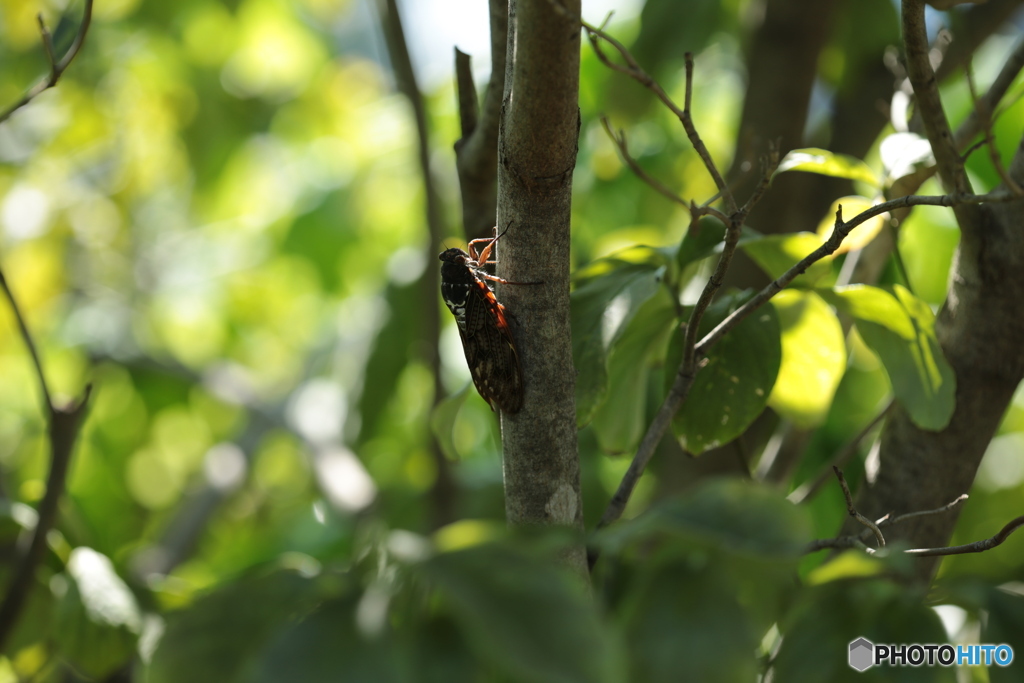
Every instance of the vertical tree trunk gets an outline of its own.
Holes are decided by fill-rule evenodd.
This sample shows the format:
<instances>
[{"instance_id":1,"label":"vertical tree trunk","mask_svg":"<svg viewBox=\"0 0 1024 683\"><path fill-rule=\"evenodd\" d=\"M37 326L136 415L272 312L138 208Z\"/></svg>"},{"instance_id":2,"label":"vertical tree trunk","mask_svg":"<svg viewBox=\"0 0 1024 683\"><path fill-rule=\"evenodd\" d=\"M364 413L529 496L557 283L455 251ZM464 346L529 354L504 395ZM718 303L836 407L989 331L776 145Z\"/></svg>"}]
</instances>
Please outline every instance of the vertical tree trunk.
<instances>
[{"instance_id":1,"label":"vertical tree trunk","mask_svg":"<svg viewBox=\"0 0 1024 683\"><path fill-rule=\"evenodd\" d=\"M1024 373L1024 322L1019 304L1024 298L1024 234L1020 229L1024 216L1024 199L1001 204L957 206L954 210L963 235L951 272L950 292L935 324L939 342L957 377L956 408L948 427L937 433L914 426L904 410L895 410L882 435L879 476L859 493L858 509L869 517L942 507L970 488L981 460ZM944 184L949 191L969 192L971 188L940 102L928 53L923 0L904 0L902 7L906 61L918 108ZM934 547L948 544L958 513L919 517L895 528L893 537L908 541L912 547ZM1016 183L1024 183L1024 139L1008 171ZM937 568L938 558L920 559L918 577L929 581Z\"/></svg>"},{"instance_id":2,"label":"vertical tree trunk","mask_svg":"<svg viewBox=\"0 0 1024 683\"><path fill-rule=\"evenodd\" d=\"M498 285L500 296L514 317L513 322L524 377L525 397L522 411L514 415L502 414L506 508L510 525L556 524L583 530L574 397L574 377L569 310L569 265L571 182L576 159L579 124L578 99L580 36L578 23L556 11L548 0L512 0L509 7L508 42L504 100L498 152L498 226L511 226L499 246L499 275L514 282L542 282L531 286ZM586 573L585 551L581 541L566 560L575 570ZM567 12L579 17L580 0L564 1Z\"/></svg>"}]
</instances>

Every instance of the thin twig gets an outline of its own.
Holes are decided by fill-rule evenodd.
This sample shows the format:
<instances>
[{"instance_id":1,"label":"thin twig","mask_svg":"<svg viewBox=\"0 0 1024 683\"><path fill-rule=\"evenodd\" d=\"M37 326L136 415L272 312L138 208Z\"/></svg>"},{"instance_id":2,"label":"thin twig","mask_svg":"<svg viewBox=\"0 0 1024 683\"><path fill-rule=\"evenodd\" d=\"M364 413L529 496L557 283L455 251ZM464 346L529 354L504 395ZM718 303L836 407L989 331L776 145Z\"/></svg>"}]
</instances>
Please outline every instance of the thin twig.
<instances>
[{"instance_id":1,"label":"thin twig","mask_svg":"<svg viewBox=\"0 0 1024 683\"><path fill-rule=\"evenodd\" d=\"M1021 39L1004 64L999 73L990 86L988 91L977 102L975 108L957 130L955 136L956 145L963 147L981 131L981 118L978 108L983 108L988 112L994 112L996 107L1005 95L1021 70L1024 69L1024 39Z\"/></svg>"},{"instance_id":2,"label":"thin twig","mask_svg":"<svg viewBox=\"0 0 1024 683\"><path fill-rule=\"evenodd\" d=\"M834 476L833 467L843 467L849 459L856 453L861 442L879 425L895 404L894 401L890 401L879 413L838 452L830 463L824 467L815 479L795 489L788 497L789 501L798 505L804 503L816 494L821 488L826 483Z\"/></svg>"},{"instance_id":3,"label":"thin twig","mask_svg":"<svg viewBox=\"0 0 1024 683\"><path fill-rule=\"evenodd\" d=\"M587 32L588 38L599 60L609 68L632 78L652 92L682 123L690 141L726 202L727 212L732 213L738 212L739 208L728 186L693 124L691 115L693 56L689 51L685 55L686 80L684 109L680 109L664 90L658 82L643 69L625 46L602 28L592 25L570 12L557 0L548 0L549 4L561 15L579 24ZM602 50L598 38L613 46L625 62L625 66L614 62Z\"/></svg>"},{"instance_id":4,"label":"thin twig","mask_svg":"<svg viewBox=\"0 0 1024 683\"><path fill-rule=\"evenodd\" d=\"M838 479L844 495L849 515L866 527L872 531L880 548L886 545L884 537L877 524L860 513L856 510L850 490L843 474L839 468L834 466L833 471Z\"/></svg>"},{"instance_id":5,"label":"thin twig","mask_svg":"<svg viewBox=\"0 0 1024 683\"><path fill-rule=\"evenodd\" d=\"M48 411L54 404L46 380L41 360L32 336L29 331L24 317L2 271L0 271L0 285L8 301L15 318L21 336L29 351L36 373L45 407Z\"/></svg>"},{"instance_id":6,"label":"thin twig","mask_svg":"<svg viewBox=\"0 0 1024 683\"><path fill-rule=\"evenodd\" d=\"M912 512L893 517L886 516L874 522L875 527L870 527L859 534L812 541L804 549L804 554L818 551L824 549L842 549L857 547L870 553L875 551L864 544L864 540L878 529L890 527L914 518L946 513L954 509L968 499L967 494L963 494L953 501L939 508L929 510ZM966 548L976 546L982 543L990 542L994 539L990 539L968 546L960 546L956 548ZM905 550L904 552L912 554L927 554L929 553L915 550ZM843 481L844 496L849 492ZM980 550L963 550L959 552L977 552ZM936 552L930 554L957 554L955 553L940 553ZM851 503L847 497L848 507Z\"/></svg>"},{"instance_id":7,"label":"thin twig","mask_svg":"<svg viewBox=\"0 0 1024 683\"><path fill-rule=\"evenodd\" d=\"M667 198L689 210L691 206L688 202L658 180L648 174L629 153L625 132L621 130L616 134L612 128L607 117L601 117L600 121L606 132L616 145L622 158L634 173L638 177L653 189Z\"/></svg>"},{"instance_id":8,"label":"thin twig","mask_svg":"<svg viewBox=\"0 0 1024 683\"><path fill-rule=\"evenodd\" d=\"M907 513L893 517L886 516L876 521L879 527L883 528L895 525L914 518L939 514L951 511L962 504L969 498L968 494L962 494L951 502L938 508L930 510L918 511Z\"/></svg>"},{"instance_id":9,"label":"thin twig","mask_svg":"<svg viewBox=\"0 0 1024 683\"><path fill-rule=\"evenodd\" d=\"M924 549L911 549L904 552L917 556L939 556L974 553L986 551L1001 545L1010 535L1024 524L1024 516L1019 516L1005 525L995 536L966 545Z\"/></svg>"},{"instance_id":10,"label":"thin twig","mask_svg":"<svg viewBox=\"0 0 1024 683\"><path fill-rule=\"evenodd\" d=\"M972 65L969 60L964 71L972 101L974 105L974 112L980 121L983 133L985 145L988 150L991 161L997 173L1007 188L1020 197L1024 192L1021 188L1007 172L996 147L992 126L992 117L987 105L978 98L974 81Z\"/></svg>"},{"instance_id":11,"label":"thin twig","mask_svg":"<svg viewBox=\"0 0 1024 683\"><path fill-rule=\"evenodd\" d=\"M41 15L39 17L41 37L50 67L50 73L34 85L16 102L0 113L0 122L7 120L13 113L27 104L44 91L55 86L65 71L81 49L91 23L92 16L93 0L85 0L82 23L69 49L60 60L56 61L50 32L46 27Z\"/></svg>"}]
</instances>

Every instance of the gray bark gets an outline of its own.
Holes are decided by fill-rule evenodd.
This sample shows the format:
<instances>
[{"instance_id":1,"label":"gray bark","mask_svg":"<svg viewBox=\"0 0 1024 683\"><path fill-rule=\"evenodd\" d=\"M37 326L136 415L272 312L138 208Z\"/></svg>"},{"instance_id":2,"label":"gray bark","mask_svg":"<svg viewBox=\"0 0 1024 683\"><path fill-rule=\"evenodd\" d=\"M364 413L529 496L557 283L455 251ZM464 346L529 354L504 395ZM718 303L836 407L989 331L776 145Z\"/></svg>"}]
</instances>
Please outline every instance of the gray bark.
<instances>
[{"instance_id":1,"label":"gray bark","mask_svg":"<svg viewBox=\"0 0 1024 683\"><path fill-rule=\"evenodd\" d=\"M574 386L569 309L569 257L571 182L576 159L579 124L578 101L580 36L578 23L556 12L547 0L512 0L509 9L509 27L504 100L498 152L498 226L512 225L500 244L499 275L514 282L542 282L531 286L498 286L500 296L512 314L525 388L524 408L515 415L502 414L506 511L510 525L521 526L554 524L582 530L583 524L574 399ZM568 564L578 572L586 573L585 552L582 541L569 552ZM579 16L580 1L564 2L567 12Z\"/></svg>"},{"instance_id":2,"label":"gray bark","mask_svg":"<svg viewBox=\"0 0 1024 683\"><path fill-rule=\"evenodd\" d=\"M962 240L952 268L950 294L937 319L937 334L944 353L957 374L956 408L950 424L938 433L916 428L903 410L896 409L883 432L878 477L859 492L858 509L869 518L940 507L970 489L980 461L1024 373L1024 316L1020 316L1024 292L1024 199L1002 205L958 206L954 211L962 231ZM971 190L942 108L928 56L922 0L903 0L904 40L910 77L926 133L932 145L943 182L950 191ZM959 512L916 518L895 528L892 539L906 540L913 547L936 547L948 544ZM1024 140L1008 170L1017 183L1024 182ZM921 558L918 577L929 581L937 568L936 558Z\"/></svg>"}]
</instances>

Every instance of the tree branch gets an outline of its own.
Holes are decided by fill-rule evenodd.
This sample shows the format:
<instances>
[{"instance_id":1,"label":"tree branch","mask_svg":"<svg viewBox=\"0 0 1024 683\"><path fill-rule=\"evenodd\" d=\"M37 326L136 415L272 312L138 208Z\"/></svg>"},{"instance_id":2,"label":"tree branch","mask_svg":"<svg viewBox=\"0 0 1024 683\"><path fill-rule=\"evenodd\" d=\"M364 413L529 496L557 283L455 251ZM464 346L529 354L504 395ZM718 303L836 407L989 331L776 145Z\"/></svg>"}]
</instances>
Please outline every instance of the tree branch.
<instances>
[{"instance_id":1,"label":"tree branch","mask_svg":"<svg viewBox=\"0 0 1024 683\"><path fill-rule=\"evenodd\" d=\"M470 57L456 49L456 76L462 137L455 144L456 166L461 192L464 231L467 240L489 236L496 220L497 204L497 149L502 97L505 82L508 21L508 0L489 0L491 41L491 77L484 96L482 108L478 104L476 90L473 80Z\"/></svg>"},{"instance_id":2,"label":"tree branch","mask_svg":"<svg viewBox=\"0 0 1024 683\"><path fill-rule=\"evenodd\" d=\"M876 523L865 517L857 511L854 505L853 498L848 485L842 472L838 467L833 466L833 470L840 484L846 503L849 515L863 525L873 533L880 548L886 545L884 537Z\"/></svg>"},{"instance_id":3,"label":"tree branch","mask_svg":"<svg viewBox=\"0 0 1024 683\"><path fill-rule=\"evenodd\" d=\"M41 33L41 37L50 67L50 72L25 93L19 100L0 113L0 123L7 120L14 112L23 107L44 91L55 86L67 68L81 50L91 23L93 4L93 0L85 0L82 23L70 47L63 57L57 62L50 33L46 26L41 13L38 17Z\"/></svg>"},{"instance_id":4,"label":"tree branch","mask_svg":"<svg viewBox=\"0 0 1024 683\"><path fill-rule=\"evenodd\" d=\"M59 502L64 492L67 471L91 392L91 385L86 386L82 398L69 406L59 407L54 404L36 346L14 296L1 270L0 286L9 302L24 342L29 350L41 389L50 445L50 466L45 493L39 504L36 525L27 551L17 559L6 594L0 606L0 652L13 631L31 591L37 568L45 554L47 533L54 527L58 513Z\"/></svg>"},{"instance_id":5,"label":"tree branch","mask_svg":"<svg viewBox=\"0 0 1024 683\"><path fill-rule=\"evenodd\" d=\"M439 346L440 328L440 312L437 305L437 296L439 284L439 264L435 255L443 236L442 204L430 162L429 132L426 109L413 69L396 0L378 0L378 8L382 30L385 36L392 66L399 89L409 102L413 111L417 133L418 159L423 180L426 203L425 209L428 232L424 258L427 265L418 287L421 296L422 334L428 363L433 379L432 408L437 406L445 394L441 378ZM430 450L437 472L431 491L435 525L439 527L454 521L458 490L450 465L435 437L430 433Z\"/></svg>"},{"instance_id":6,"label":"tree branch","mask_svg":"<svg viewBox=\"0 0 1024 683\"><path fill-rule=\"evenodd\" d=\"M738 245L742 227L748 213L763 195L778 164L778 151L772 148L770 158L766 161L762 179L749 200L740 209L730 193L727 202L734 208L728 218L724 246L714 272L703 289L686 325L682 360L671 388L647 430L628 469L602 515L598 528L602 528L619 519L624 512L633 491L673 418L687 398L698 370L699 354L696 347L697 336L703 315L721 286ZM685 118L689 120L690 94L692 77L692 56L687 52L687 92ZM711 174L718 173L712 160L708 157L707 169ZM592 550L590 558L591 566L597 557ZM691 139L701 139L694 128Z\"/></svg>"}]
</instances>

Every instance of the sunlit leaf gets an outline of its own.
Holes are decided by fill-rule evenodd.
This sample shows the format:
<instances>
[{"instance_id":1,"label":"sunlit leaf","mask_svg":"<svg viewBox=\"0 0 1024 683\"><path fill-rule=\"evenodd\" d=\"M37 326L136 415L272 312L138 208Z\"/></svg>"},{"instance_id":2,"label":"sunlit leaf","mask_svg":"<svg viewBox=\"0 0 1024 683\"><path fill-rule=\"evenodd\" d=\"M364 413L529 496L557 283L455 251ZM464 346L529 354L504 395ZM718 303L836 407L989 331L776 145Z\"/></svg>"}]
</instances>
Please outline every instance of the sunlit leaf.
<instances>
[{"instance_id":1,"label":"sunlit leaf","mask_svg":"<svg viewBox=\"0 0 1024 683\"><path fill-rule=\"evenodd\" d=\"M872 170L863 162L851 156L833 153L827 150L816 148L805 148L790 151L780 163L775 173L777 174L789 171L803 171L864 182L875 186L879 185L878 179Z\"/></svg>"},{"instance_id":2,"label":"sunlit leaf","mask_svg":"<svg viewBox=\"0 0 1024 683\"><path fill-rule=\"evenodd\" d=\"M823 296L840 310L854 317L861 337L879 356L889 375L897 399L906 410L914 423L923 429L941 430L948 424L954 410L956 378L944 356L935 335L933 314L927 304L899 285L894 286L892 292L874 287L856 285L837 289L834 293L822 292Z\"/></svg>"},{"instance_id":3,"label":"sunlit leaf","mask_svg":"<svg viewBox=\"0 0 1024 683\"><path fill-rule=\"evenodd\" d=\"M741 434L763 410L773 389L780 368L781 354L779 322L774 307L764 306L743 321L708 351L706 364L699 369L686 401L673 420L673 429L683 448L695 455L729 442ZM743 303L747 296L733 293L723 297L708 309L701 322L701 334L705 333ZM673 382L682 357L683 331L677 329L670 342L666 362L666 387Z\"/></svg>"},{"instance_id":4,"label":"sunlit leaf","mask_svg":"<svg viewBox=\"0 0 1024 683\"><path fill-rule=\"evenodd\" d=\"M912 173L920 167L934 165L935 161L929 141L920 135L909 132L899 132L886 136L879 145L879 154L888 179L894 181Z\"/></svg>"},{"instance_id":5,"label":"sunlit leaf","mask_svg":"<svg viewBox=\"0 0 1024 683\"><path fill-rule=\"evenodd\" d=\"M817 234L824 241L832 234L835 224L835 218L837 210L842 207L844 221L848 221L857 215L871 208L875 203L862 196L847 196L834 201L831 207L819 224ZM870 219L854 228L845 239L833 255L837 256L844 253L864 248L875 238L885 225L887 215L881 214Z\"/></svg>"},{"instance_id":6,"label":"sunlit leaf","mask_svg":"<svg viewBox=\"0 0 1024 683\"><path fill-rule=\"evenodd\" d=\"M777 312L781 328L782 358L777 380L768 401L769 406L801 428L808 429L822 423L827 415L840 380L846 368L846 347L842 328L831 308L816 293L787 290L781 292L771 300Z\"/></svg>"},{"instance_id":7,"label":"sunlit leaf","mask_svg":"<svg viewBox=\"0 0 1024 683\"><path fill-rule=\"evenodd\" d=\"M777 279L804 258L821 246L824 240L816 234L807 232L800 232L777 235L770 235L741 244L744 250L770 278ZM825 257L812 264L806 272L793 280L791 287L808 287L824 284L821 280L831 274L831 257Z\"/></svg>"},{"instance_id":8,"label":"sunlit leaf","mask_svg":"<svg viewBox=\"0 0 1024 683\"><path fill-rule=\"evenodd\" d=\"M67 573L62 584L65 594L58 600L55 634L59 651L75 668L90 677L102 679L131 660L142 625L142 614L134 596L122 579L117 575L109 558L89 548L80 547L73 550L67 565Z\"/></svg>"}]
</instances>

